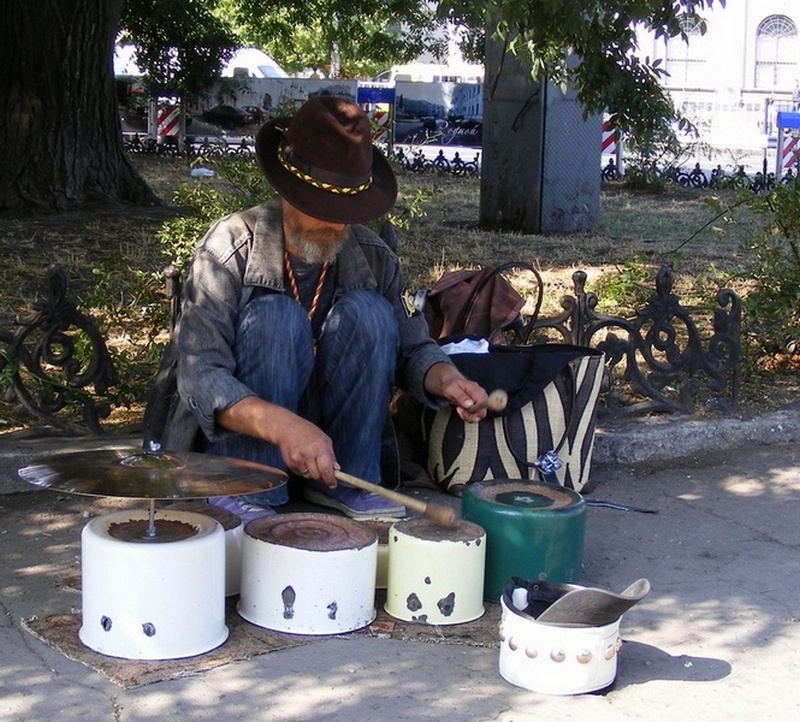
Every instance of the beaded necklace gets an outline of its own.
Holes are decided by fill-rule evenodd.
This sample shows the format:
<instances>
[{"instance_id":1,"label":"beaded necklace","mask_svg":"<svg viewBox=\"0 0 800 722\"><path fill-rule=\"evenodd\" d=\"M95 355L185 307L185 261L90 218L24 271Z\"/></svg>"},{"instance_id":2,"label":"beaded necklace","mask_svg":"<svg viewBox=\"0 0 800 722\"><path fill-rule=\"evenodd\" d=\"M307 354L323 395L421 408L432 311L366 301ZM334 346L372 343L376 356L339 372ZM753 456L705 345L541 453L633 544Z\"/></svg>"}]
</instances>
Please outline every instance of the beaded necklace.
<instances>
[{"instance_id":1,"label":"beaded necklace","mask_svg":"<svg viewBox=\"0 0 800 722\"><path fill-rule=\"evenodd\" d=\"M312 321L316 311L330 264L326 260L322 265L310 306L307 313L310 322ZM292 295L298 304L302 305L296 280L289 256L288 252L284 249L284 263Z\"/></svg>"}]
</instances>

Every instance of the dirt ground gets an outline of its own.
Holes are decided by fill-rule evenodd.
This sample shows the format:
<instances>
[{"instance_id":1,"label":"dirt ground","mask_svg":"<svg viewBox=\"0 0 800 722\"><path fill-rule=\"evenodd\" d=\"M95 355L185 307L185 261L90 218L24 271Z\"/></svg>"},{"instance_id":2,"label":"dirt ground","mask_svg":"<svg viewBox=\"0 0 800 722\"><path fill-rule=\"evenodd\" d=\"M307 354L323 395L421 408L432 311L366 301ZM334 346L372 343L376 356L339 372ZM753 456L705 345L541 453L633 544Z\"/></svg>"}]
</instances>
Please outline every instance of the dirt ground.
<instances>
[{"instance_id":1,"label":"dirt ground","mask_svg":"<svg viewBox=\"0 0 800 722\"><path fill-rule=\"evenodd\" d=\"M656 270L686 238L691 238L676 276L678 284L702 274L711 266L733 274L741 249L734 237L695 232L708 216L703 199L694 191L678 188L656 196L605 187L601 197L601 227L597 233L566 236L548 236L499 233L477 228L479 183L476 179L441 178L412 175L400 177L401 193L409 198L417 188L427 188L432 194L424 215L400 233L400 254L410 288L429 287L444 270L466 266L493 265L512 259L533 262L545 280L544 314L558 313L560 296L573 290L572 274L579 269L587 272L591 284L604 273L621 274L625 263L638 254ZM136 278L149 275L155 296L162 294L161 272L169 261L155 237L164 220L182 212L169 204L177 187L190 179L187 160L135 155L131 159L166 204L152 208L86 208L80 212L25 219L0 219L0 329L15 330L14 318L28 313L42 293L44 279L50 264L60 264L68 276L70 297L91 315L95 311L86 305L99 296L108 307L100 312L106 317L139 302ZM762 369L746 368L741 400L743 414L778 408L800 397L800 358L777 355L762 360ZM0 420L8 430L25 423L11 406L0 405ZM137 402L129 412L116 408L112 424L135 423L142 408Z\"/></svg>"}]
</instances>

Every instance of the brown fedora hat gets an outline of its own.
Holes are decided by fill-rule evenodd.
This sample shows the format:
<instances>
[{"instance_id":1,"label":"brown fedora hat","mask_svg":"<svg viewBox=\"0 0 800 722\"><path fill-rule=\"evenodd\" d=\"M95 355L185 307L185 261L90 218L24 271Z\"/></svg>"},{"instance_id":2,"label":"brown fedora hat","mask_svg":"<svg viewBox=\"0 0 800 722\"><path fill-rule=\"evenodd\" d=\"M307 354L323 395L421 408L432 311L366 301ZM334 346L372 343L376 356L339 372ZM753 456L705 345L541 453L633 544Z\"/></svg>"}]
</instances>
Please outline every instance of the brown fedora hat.
<instances>
[{"instance_id":1,"label":"brown fedora hat","mask_svg":"<svg viewBox=\"0 0 800 722\"><path fill-rule=\"evenodd\" d=\"M331 95L314 96L304 103L292 118L276 118L263 125L256 138L256 152L261 169L268 181L282 197L304 213L320 220L341 223L362 223L379 218L393 207L397 194L397 182L390 165L381 152L372 144L370 119L357 105L344 98Z\"/></svg>"}]
</instances>

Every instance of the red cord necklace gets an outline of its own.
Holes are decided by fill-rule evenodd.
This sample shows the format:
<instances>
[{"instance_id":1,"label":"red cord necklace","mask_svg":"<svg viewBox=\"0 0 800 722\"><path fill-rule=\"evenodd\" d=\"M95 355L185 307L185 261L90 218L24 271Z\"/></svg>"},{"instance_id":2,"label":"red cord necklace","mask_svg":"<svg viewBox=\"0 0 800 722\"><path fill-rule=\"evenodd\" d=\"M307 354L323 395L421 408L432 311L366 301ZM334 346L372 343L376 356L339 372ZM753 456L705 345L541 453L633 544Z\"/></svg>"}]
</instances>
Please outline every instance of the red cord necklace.
<instances>
[{"instance_id":1,"label":"red cord necklace","mask_svg":"<svg viewBox=\"0 0 800 722\"><path fill-rule=\"evenodd\" d=\"M327 274L329 266L329 262L325 261L322 265L310 306L307 313L309 321L313 320L319 301ZM284 263L292 295L298 304L302 304L296 280L289 256L288 251L284 250Z\"/></svg>"}]
</instances>

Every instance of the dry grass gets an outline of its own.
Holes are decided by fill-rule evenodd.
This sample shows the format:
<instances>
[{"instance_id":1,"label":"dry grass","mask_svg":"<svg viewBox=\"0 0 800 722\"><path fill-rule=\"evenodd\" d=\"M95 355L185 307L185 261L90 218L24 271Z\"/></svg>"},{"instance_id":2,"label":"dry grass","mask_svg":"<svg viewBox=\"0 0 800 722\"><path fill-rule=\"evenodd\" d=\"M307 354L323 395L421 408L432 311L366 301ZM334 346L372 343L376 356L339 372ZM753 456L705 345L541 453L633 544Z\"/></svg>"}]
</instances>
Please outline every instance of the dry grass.
<instances>
[{"instance_id":1,"label":"dry grass","mask_svg":"<svg viewBox=\"0 0 800 722\"><path fill-rule=\"evenodd\" d=\"M545 282L545 313L556 312L561 295L572 290L572 274L579 269L588 272L590 287L606 273L614 273L636 256L652 267L653 276L662 263L675 263L678 291L694 285L694 280L713 267L717 278L728 279L736 290L742 290L737 277L747 236L755 230L755 218L726 229L719 222L698 233L716 214L705 202L703 192L674 189L660 196L609 188L602 190L600 230L595 233L544 236L496 232L478 228L479 180L409 174L400 177L401 206L421 187L433 195L424 215L399 232L400 255L410 289L431 286L442 272L450 269L494 265L511 260L530 262L539 269ZM0 220L0 328L13 329L14 316L29 309L41 292L45 274L51 263L61 264L70 279L69 295L82 305L100 282L106 293L118 299L119 307L135 302L137 272L158 275L168 261L154 237L164 220L179 211L168 205L178 184L190 181L186 161L136 156L133 161L167 205L159 208L88 209L79 213L18 220ZM773 407L797 396L796 381L787 385L786 376L773 371L750 402ZM126 423L142 411L139 406L131 413L117 412ZM524 293L529 282L522 273L514 281ZM12 413L2 408L4 417Z\"/></svg>"}]
</instances>

